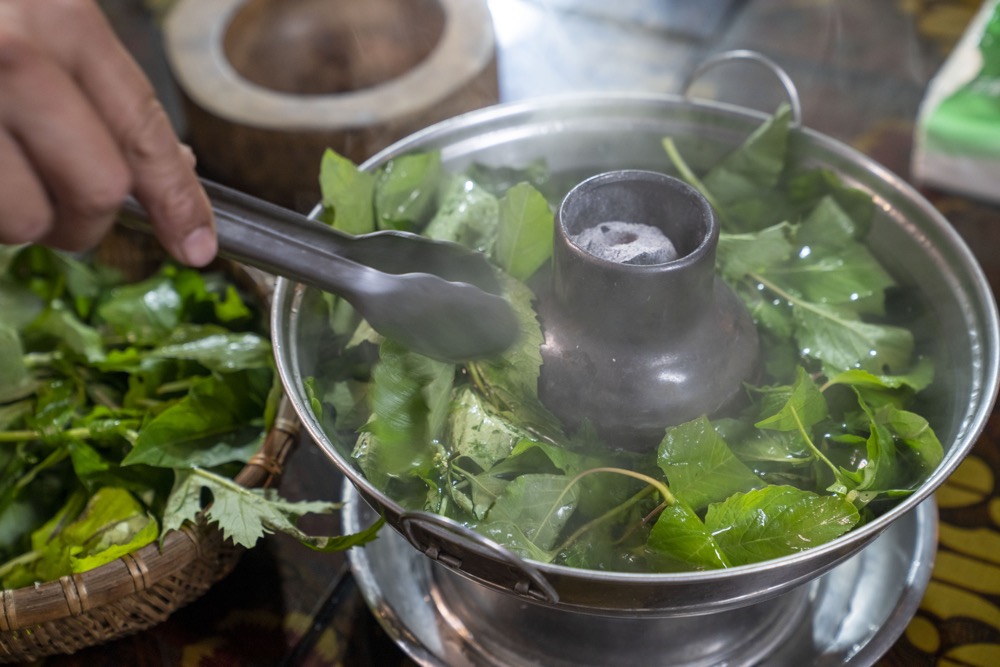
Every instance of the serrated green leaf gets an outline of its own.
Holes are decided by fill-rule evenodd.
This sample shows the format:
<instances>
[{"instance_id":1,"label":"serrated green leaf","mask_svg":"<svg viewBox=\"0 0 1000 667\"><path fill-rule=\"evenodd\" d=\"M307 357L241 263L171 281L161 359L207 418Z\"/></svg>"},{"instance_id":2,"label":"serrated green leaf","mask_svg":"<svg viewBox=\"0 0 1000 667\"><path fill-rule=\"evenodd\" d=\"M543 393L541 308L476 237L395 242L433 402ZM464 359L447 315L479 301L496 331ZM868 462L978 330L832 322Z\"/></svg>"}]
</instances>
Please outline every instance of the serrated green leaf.
<instances>
[{"instance_id":1,"label":"serrated green leaf","mask_svg":"<svg viewBox=\"0 0 1000 667\"><path fill-rule=\"evenodd\" d=\"M841 496L824 496L787 486L769 486L733 496L721 503L710 505L705 518L705 524L732 565L736 566L768 560L792 554L826 543L853 528L860 518L854 505Z\"/></svg>"},{"instance_id":2,"label":"serrated green leaf","mask_svg":"<svg viewBox=\"0 0 1000 667\"><path fill-rule=\"evenodd\" d=\"M78 385L70 380L57 379L39 386L34 411L27 421L30 426L37 431L39 439L50 443L57 444L63 442L65 430L84 403L85 398L78 389Z\"/></svg>"},{"instance_id":3,"label":"serrated green leaf","mask_svg":"<svg viewBox=\"0 0 1000 667\"><path fill-rule=\"evenodd\" d=\"M0 312L4 313L4 324L16 330L22 329L36 317L45 308L45 303L40 297L27 287L6 279L0 270Z\"/></svg>"},{"instance_id":4,"label":"serrated green leaf","mask_svg":"<svg viewBox=\"0 0 1000 667\"><path fill-rule=\"evenodd\" d=\"M828 417L828 407L825 397L805 369L799 367L795 382L790 386L769 388L763 392L764 399L761 411L762 418L754 424L758 428L794 432L804 428L807 432L814 425Z\"/></svg>"},{"instance_id":5,"label":"serrated green leaf","mask_svg":"<svg viewBox=\"0 0 1000 667\"><path fill-rule=\"evenodd\" d=\"M792 227L786 223L781 223L755 233L732 234L727 232L720 235L717 251L717 262L720 273L729 280L733 281L741 279L751 272L767 272L772 266L786 262L795 250L790 240Z\"/></svg>"},{"instance_id":6,"label":"serrated green leaf","mask_svg":"<svg viewBox=\"0 0 1000 667\"><path fill-rule=\"evenodd\" d=\"M0 324L0 404L7 403L24 398L33 391L34 383L24 361L24 349L17 331L7 326Z\"/></svg>"},{"instance_id":7,"label":"serrated green leaf","mask_svg":"<svg viewBox=\"0 0 1000 667\"><path fill-rule=\"evenodd\" d=\"M526 436L525 431L494 414L469 387L462 387L456 391L449 411L444 441L456 457L464 457L474 461L481 470L488 470L499 461L510 456L514 446Z\"/></svg>"},{"instance_id":8,"label":"serrated green leaf","mask_svg":"<svg viewBox=\"0 0 1000 667\"><path fill-rule=\"evenodd\" d=\"M523 558L543 563L551 562L557 556L554 552L542 549L527 535L519 523L507 520L509 521L490 521L477 525L476 530L483 535Z\"/></svg>"},{"instance_id":9,"label":"serrated green leaf","mask_svg":"<svg viewBox=\"0 0 1000 667\"><path fill-rule=\"evenodd\" d=\"M850 221L831 197L825 197L797 230L796 239L800 246L796 258L784 264L772 266L762 273L787 291L792 292L809 302L822 305L837 305L865 314L884 314L884 292L896 282L866 247L851 236Z\"/></svg>"},{"instance_id":10,"label":"serrated green leaf","mask_svg":"<svg viewBox=\"0 0 1000 667\"><path fill-rule=\"evenodd\" d=\"M540 347L544 339L537 316L532 306L534 295L525 285L504 273L499 274L503 297L513 306L519 324L519 334L515 344L497 357L471 362L468 367L475 377L481 391L490 403L516 423L531 431L549 439L563 439L560 423L539 401L537 392L538 378L542 362Z\"/></svg>"},{"instance_id":11,"label":"serrated green leaf","mask_svg":"<svg viewBox=\"0 0 1000 667\"><path fill-rule=\"evenodd\" d=\"M934 367L930 359L922 357L917 362L914 368L901 375L893 375L875 374L864 370L854 369L841 372L828 379L827 384L832 385L844 385L853 387L860 390L868 389L887 390L895 390L905 388L918 392L930 385L934 376Z\"/></svg>"},{"instance_id":12,"label":"serrated green leaf","mask_svg":"<svg viewBox=\"0 0 1000 667\"><path fill-rule=\"evenodd\" d=\"M168 272L162 272L146 280L114 288L103 297L97 307L97 320L112 331L128 340L144 344L160 340L170 334L181 321L183 300Z\"/></svg>"},{"instance_id":13,"label":"serrated green leaf","mask_svg":"<svg viewBox=\"0 0 1000 667\"><path fill-rule=\"evenodd\" d=\"M83 322L60 301L54 301L23 331L23 339L28 340L53 340L58 341L59 346L67 349L91 363L98 363L105 358L105 349L101 335L96 329Z\"/></svg>"},{"instance_id":14,"label":"serrated green leaf","mask_svg":"<svg viewBox=\"0 0 1000 667\"><path fill-rule=\"evenodd\" d=\"M142 464L172 468L182 468L194 466L212 466L231 461L246 461L259 447L263 437L261 424L265 403L270 387L271 373L244 371L238 373L204 378L193 386L185 398L160 413L144 426L137 438L134 449L122 460L122 465Z\"/></svg>"},{"instance_id":15,"label":"serrated green leaf","mask_svg":"<svg viewBox=\"0 0 1000 667\"><path fill-rule=\"evenodd\" d=\"M914 347L913 335L908 329L890 325L868 323L861 320L855 313L832 306L823 307L811 305L795 308L796 338L804 354L817 358L828 368L836 372L858 368L877 374L890 374L905 370L909 367Z\"/></svg>"},{"instance_id":16,"label":"serrated green leaf","mask_svg":"<svg viewBox=\"0 0 1000 667\"><path fill-rule=\"evenodd\" d=\"M724 208L754 200L774 190L784 169L790 122L790 111L788 105L782 105L770 119L759 127L733 152L713 167L701 180L704 185L713 196L716 203ZM739 229L731 229L727 231L739 232L757 228L760 221L756 214L744 217Z\"/></svg>"},{"instance_id":17,"label":"serrated green leaf","mask_svg":"<svg viewBox=\"0 0 1000 667\"><path fill-rule=\"evenodd\" d=\"M569 484L570 480L561 475L524 474L520 476L505 487L486 517L486 524L497 522L504 525L516 525L521 533L539 550L546 551L552 549L559 535L572 513L577 501L578 488Z\"/></svg>"},{"instance_id":18,"label":"serrated green leaf","mask_svg":"<svg viewBox=\"0 0 1000 667\"><path fill-rule=\"evenodd\" d=\"M216 523L227 539L248 548L253 547L264 535L277 532L289 535L311 548L320 551L339 551L374 539L383 522L379 522L357 534L342 536L310 536L301 531L295 523L305 514L326 514L339 509L342 504L317 501L290 501L282 499L274 489L247 489L222 476L197 468L177 471L177 478L165 511L164 531L178 528L187 521L194 521L200 511L204 511L208 521ZM204 490L210 494L211 500L207 507L200 506Z\"/></svg>"},{"instance_id":19,"label":"serrated green leaf","mask_svg":"<svg viewBox=\"0 0 1000 667\"><path fill-rule=\"evenodd\" d=\"M800 237L800 243L807 244L815 243L820 240L825 244L830 237L862 239L868 234L875 211L875 204L870 193L846 185L837 173L828 169L810 169L790 176L787 185L786 200L791 209L790 214L797 218L815 209L822 199L830 196L846 215L829 220L824 226L811 227ZM834 222L834 226L829 226L829 222Z\"/></svg>"},{"instance_id":20,"label":"serrated green leaf","mask_svg":"<svg viewBox=\"0 0 1000 667\"><path fill-rule=\"evenodd\" d=\"M32 551L22 563L4 568L3 582L5 586L16 588L29 585L34 582L49 581L69 574L87 571L113 561L154 541L160 531L157 522L127 490L113 487L103 487L87 500L82 494L72 496L61 511L32 534ZM79 511L85 499L87 504Z\"/></svg>"},{"instance_id":21,"label":"serrated green leaf","mask_svg":"<svg viewBox=\"0 0 1000 667\"><path fill-rule=\"evenodd\" d=\"M691 508L682 502L677 502L664 508L651 529L647 544L648 548L660 555L694 570L726 568L730 566L728 560L713 536L704 523Z\"/></svg>"},{"instance_id":22,"label":"serrated green leaf","mask_svg":"<svg viewBox=\"0 0 1000 667\"><path fill-rule=\"evenodd\" d=\"M61 533L61 539L70 546L72 572L84 572L117 559L154 541L159 533L158 523L135 498L132 494L122 488L104 487L94 493L80 517L65 527Z\"/></svg>"},{"instance_id":23,"label":"serrated green leaf","mask_svg":"<svg viewBox=\"0 0 1000 667\"><path fill-rule=\"evenodd\" d=\"M882 408L876 415L876 419L886 425L896 438L913 452L918 462L918 470L909 483L915 486L939 466L944 456L943 446L927 420L918 414L889 405Z\"/></svg>"},{"instance_id":24,"label":"serrated green leaf","mask_svg":"<svg viewBox=\"0 0 1000 667\"><path fill-rule=\"evenodd\" d=\"M707 418L702 417L668 429L658 448L657 463L667 478L672 492L695 510L700 510L709 504L726 498L738 491L745 491L765 484L734 455L725 441L721 438Z\"/></svg>"},{"instance_id":25,"label":"serrated green leaf","mask_svg":"<svg viewBox=\"0 0 1000 667\"><path fill-rule=\"evenodd\" d=\"M409 351L393 341L386 340L382 345L379 360L372 371L372 383L368 394L371 406L372 418L365 428L375 436L367 453L367 464L374 473L392 477L405 476L427 470L432 464L434 449L431 445L442 432L447 416L455 370L454 365L437 361Z\"/></svg>"}]
</instances>

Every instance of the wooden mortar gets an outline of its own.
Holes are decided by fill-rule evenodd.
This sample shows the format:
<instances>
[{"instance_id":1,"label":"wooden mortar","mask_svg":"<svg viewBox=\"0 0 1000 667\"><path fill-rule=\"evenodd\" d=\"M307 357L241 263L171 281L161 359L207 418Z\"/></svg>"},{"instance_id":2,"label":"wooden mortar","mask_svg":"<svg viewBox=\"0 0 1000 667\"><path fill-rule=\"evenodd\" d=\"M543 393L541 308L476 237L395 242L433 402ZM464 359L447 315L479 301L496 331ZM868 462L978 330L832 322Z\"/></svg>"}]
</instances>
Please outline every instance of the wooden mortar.
<instances>
[{"instance_id":1,"label":"wooden mortar","mask_svg":"<svg viewBox=\"0 0 1000 667\"><path fill-rule=\"evenodd\" d=\"M202 173L210 178L284 206L306 211L320 200L317 177L322 153L329 147L359 163L394 142L426 126L464 112L498 102L495 37L486 0L179 0L165 20L164 33L165 52L185 103L186 138L197 155Z\"/></svg>"}]
</instances>

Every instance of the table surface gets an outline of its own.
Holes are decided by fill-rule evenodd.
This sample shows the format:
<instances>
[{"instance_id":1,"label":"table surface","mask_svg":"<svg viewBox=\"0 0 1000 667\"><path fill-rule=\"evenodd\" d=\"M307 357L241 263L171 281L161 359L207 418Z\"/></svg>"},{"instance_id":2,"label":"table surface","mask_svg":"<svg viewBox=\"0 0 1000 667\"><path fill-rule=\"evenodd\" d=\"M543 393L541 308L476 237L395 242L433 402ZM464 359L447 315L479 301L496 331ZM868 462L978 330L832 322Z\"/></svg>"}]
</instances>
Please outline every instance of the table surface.
<instances>
[{"instance_id":1,"label":"table surface","mask_svg":"<svg viewBox=\"0 0 1000 667\"><path fill-rule=\"evenodd\" d=\"M753 48L773 58L791 75L802 97L804 125L853 146L907 180L916 112L927 85L980 5L977 1L893 0L702 0L617 0L494 0L490 3L497 29L501 101L513 100L572 90L678 92L690 69L712 53L733 48ZM331 588L345 556L316 554L282 537L269 537L244 556L234 572L204 596L156 628L107 645L42 661L49 666L89 665L412 665L387 638L352 587L336 592ZM940 510L939 546L933 576L919 610L893 648L879 661L879 666L960 665L1000 666L1000 415L995 411L974 450L936 495ZM995 292L1000 284L1000 206L926 189L921 192L945 215L973 249ZM152 77L180 128L184 123L150 17L137 0L107 0L102 3L122 37ZM281 488L291 498L337 500L340 474L317 448L304 441L292 455ZM737 74L705 77L696 94L765 110L781 101L781 91L766 75ZM319 521L310 528L329 529Z\"/></svg>"}]
</instances>

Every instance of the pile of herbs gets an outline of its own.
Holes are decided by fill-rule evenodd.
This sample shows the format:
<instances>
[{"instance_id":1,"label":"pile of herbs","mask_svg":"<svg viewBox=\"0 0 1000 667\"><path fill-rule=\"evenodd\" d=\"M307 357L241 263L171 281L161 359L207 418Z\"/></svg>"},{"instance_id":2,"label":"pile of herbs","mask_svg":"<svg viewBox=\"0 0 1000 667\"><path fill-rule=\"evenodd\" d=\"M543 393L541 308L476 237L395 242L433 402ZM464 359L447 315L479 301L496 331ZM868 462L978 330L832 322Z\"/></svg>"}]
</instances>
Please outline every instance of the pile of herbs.
<instances>
[{"instance_id":1,"label":"pile of herbs","mask_svg":"<svg viewBox=\"0 0 1000 667\"><path fill-rule=\"evenodd\" d=\"M235 543L252 547L265 532L289 533L314 549L341 550L372 536L316 537L303 534L295 525L302 514L332 512L338 505L324 502L286 502L272 490L249 490L232 482L232 476L260 448L280 397L270 342L262 332L259 304L241 294L228 276L165 264L153 277L127 284L117 270L38 246L0 246L0 499L0 583L9 589L92 569L157 540L202 512Z\"/></svg>"},{"instance_id":2,"label":"pile of herbs","mask_svg":"<svg viewBox=\"0 0 1000 667\"><path fill-rule=\"evenodd\" d=\"M475 166L461 175L446 174L435 151L401 156L370 175L330 151L321 165L325 220L355 234L390 227L462 243L489 255L521 323L520 343L500 357L456 366L422 357L376 335L339 300L328 298L330 328L342 352L328 360L307 383L313 410L374 486L405 507L436 512L473 528L528 559L583 568L651 572L727 568L780 557L835 539L918 487L943 458L942 447L926 420L906 408L932 380L931 362L917 354L912 330L891 322L885 296L897 283L864 244L875 210L869 194L846 186L831 171L798 169L788 160L789 114L783 107L730 155L699 177L689 168L670 137L664 139L664 171L678 174L701 191L716 209L723 229L718 249L718 272L748 305L761 335L767 378L758 386L746 387L746 406L739 414L697 419L665 429L661 444L647 455L610 450L587 426L568 434L537 399L543 330L531 306L551 252L555 195L542 163L520 171Z\"/></svg>"}]
</instances>

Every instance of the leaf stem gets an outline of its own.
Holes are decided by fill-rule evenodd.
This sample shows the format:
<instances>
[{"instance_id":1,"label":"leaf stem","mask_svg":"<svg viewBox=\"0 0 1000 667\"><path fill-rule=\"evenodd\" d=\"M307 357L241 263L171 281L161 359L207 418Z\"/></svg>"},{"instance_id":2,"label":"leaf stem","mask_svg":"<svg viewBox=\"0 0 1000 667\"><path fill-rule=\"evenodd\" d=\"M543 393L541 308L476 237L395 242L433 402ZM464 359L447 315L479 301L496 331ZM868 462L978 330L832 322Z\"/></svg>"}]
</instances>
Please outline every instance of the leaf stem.
<instances>
[{"instance_id":1,"label":"leaf stem","mask_svg":"<svg viewBox=\"0 0 1000 667\"><path fill-rule=\"evenodd\" d=\"M45 553L41 550L31 550L23 553L11 559L0 565L0 579L5 577L19 565L32 563L40 559Z\"/></svg>"},{"instance_id":2,"label":"leaf stem","mask_svg":"<svg viewBox=\"0 0 1000 667\"><path fill-rule=\"evenodd\" d=\"M836 478L840 480L841 476L839 470L815 445L806 431L797 411L794 406L789 406L790 410L798 428L800 434L803 438L816 457L830 468Z\"/></svg>"},{"instance_id":3,"label":"leaf stem","mask_svg":"<svg viewBox=\"0 0 1000 667\"><path fill-rule=\"evenodd\" d=\"M681 155L671 137L665 137L662 141L663 148L679 173L683 180L699 191L709 203L719 217L723 227L732 227L727 215L708 189L694 173Z\"/></svg>"},{"instance_id":4,"label":"leaf stem","mask_svg":"<svg viewBox=\"0 0 1000 667\"><path fill-rule=\"evenodd\" d=\"M156 390L156 395L163 395L171 393L177 393L186 392L203 379L200 377L191 377L171 382L165 382L159 385Z\"/></svg>"},{"instance_id":5,"label":"leaf stem","mask_svg":"<svg viewBox=\"0 0 1000 667\"><path fill-rule=\"evenodd\" d=\"M251 491L225 476L214 473L198 466L191 466L190 470L193 475L212 480L215 483L241 495L254 495Z\"/></svg>"},{"instance_id":6,"label":"leaf stem","mask_svg":"<svg viewBox=\"0 0 1000 667\"><path fill-rule=\"evenodd\" d=\"M495 501L499 497L482 484L476 480L476 478L474 474L462 468L456 464L452 463L450 468L458 473L464 479L466 484L479 489L490 497Z\"/></svg>"},{"instance_id":7,"label":"leaf stem","mask_svg":"<svg viewBox=\"0 0 1000 667\"><path fill-rule=\"evenodd\" d=\"M485 396L490 396L491 393L476 363L469 363L465 365L465 370L469 373L470 381L479 393Z\"/></svg>"},{"instance_id":8,"label":"leaf stem","mask_svg":"<svg viewBox=\"0 0 1000 667\"><path fill-rule=\"evenodd\" d=\"M0 432L0 443L17 443L43 439L43 433L38 430L27 430L20 430L4 431ZM64 436L76 439L88 439L92 434L91 428L86 427L70 428L62 432Z\"/></svg>"},{"instance_id":9,"label":"leaf stem","mask_svg":"<svg viewBox=\"0 0 1000 667\"><path fill-rule=\"evenodd\" d=\"M788 292L760 274L755 272L749 272L747 276L763 285L765 287L787 301L795 305L808 305L796 296Z\"/></svg>"},{"instance_id":10,"label":"leaf stem","mask_svg":"<svg viewBox=\"0 0 1000 667\"><path fill-rule=\"evenodd\" d=\"M51 452L48 456L19 478L15 484L13 489L19 491L32 482L39 473L55 465L69 456L69 449L62 447Z\"/></svg>"},{"instance_id":11,"label":"leaf stem","mask_svg":"<svg viewBox=\"0 0 1000 667\"><path fill-rule=\"evenodd\" d=\"M22 358L25 366L31 369L43 366L51 365L55 361L59 360L63 358L62 352L57 350L50 352L33 352L25 354Z\"/></svg>"},{"instance_id":12,"label":"leaf stem","mask_svg":"<svg viewBox=\"0 0 1000 667\"><path fill-rule=\"evenodd\" d=\"M544 526L569 490L587 476L598 473L609 473L625 475L644 482L657 490L668 504L673 504L677 501L666 485L658 480L647 475L623 468L607 467L599 467L583 471L570 480L551 507L549 513L539 525ZM540 534L542 530L538 530L536 534Z\"/></svg>"},{"instance_id":13,"label":"leaf stem","mask_svg":"<svg viewBox=\"0 0 1000 667\"><path fill-rule=\"evenodd\" d=\"M655 490L652 486L647 486L624 502L601 515L582 525L567 538L559 547L558 551L564 550L570 546L586 533L601 524L611 519L632 507ZM629 535L633 531L629 531Z\"/></svg>"},{"instance_id":14,"label":"leaf stem","mask_svg":"<svg viewBox=\"0 0 1000 667\"><path fill-rule=\"evenodd\" d=\"M598 467L581 472L573 478L567 488L577 483L585 477L595 473L611 473L625 475L644 482L657 490L663 499L668 505L672 505L676 503L676 499L668 488L666 484L650 476L635 471L622 468L610 467Z\"/></svg>"},{"instance_id":15,"label":"leaf stem","mask_svg":"<svg viewBox=\"0 0 1000 667\"><path fill-rule=\"evenodd\" d=\"M757 281L766 288L796 307L800 307L810 311L822 317L846 324L847 322L828 309L825 309L787 291L777 285L773 282L758 273L751 272L746 275L753 280Z\"/></svg>"}]
</instances>

